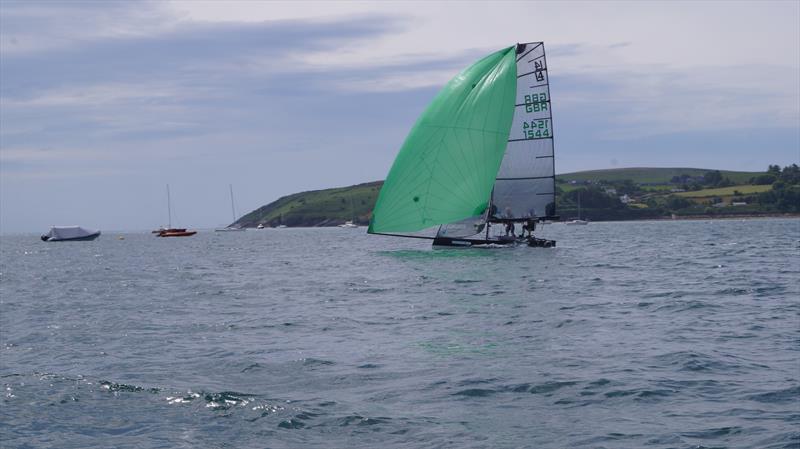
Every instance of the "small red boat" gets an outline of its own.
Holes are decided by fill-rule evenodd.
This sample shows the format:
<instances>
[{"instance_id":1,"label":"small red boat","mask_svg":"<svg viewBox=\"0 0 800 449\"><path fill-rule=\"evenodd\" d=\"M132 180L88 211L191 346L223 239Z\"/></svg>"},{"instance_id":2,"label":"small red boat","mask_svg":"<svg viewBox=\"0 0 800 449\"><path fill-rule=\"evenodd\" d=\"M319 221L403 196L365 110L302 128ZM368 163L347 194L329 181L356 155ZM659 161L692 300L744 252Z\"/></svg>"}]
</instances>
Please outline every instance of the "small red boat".
<instances>
[{"instance_id":1,"label":"small red boat","mask_svg":"<svg viewBox=\"0 0 800 449\"><path fill-rule=\"evenodd\" d=\"M158 230L157 237L182 237L195 235L197 231L188 231L184 228L169 228L165 229Z\"/></svg>"},{"instance_id":2,"label":"small red boat","mask_svg":"<svg viewBox=\"0 0 800 449\"><path fill-rule=\"evenodd\" d=\"M169 226L166 228L161 227L157 230L151 231L158 237L181 237L192 236L196 234L196 231L188 231L184 228L171 228L171 205L169 185L165 186L167 191Z\"/></svg>"}]
</instances>

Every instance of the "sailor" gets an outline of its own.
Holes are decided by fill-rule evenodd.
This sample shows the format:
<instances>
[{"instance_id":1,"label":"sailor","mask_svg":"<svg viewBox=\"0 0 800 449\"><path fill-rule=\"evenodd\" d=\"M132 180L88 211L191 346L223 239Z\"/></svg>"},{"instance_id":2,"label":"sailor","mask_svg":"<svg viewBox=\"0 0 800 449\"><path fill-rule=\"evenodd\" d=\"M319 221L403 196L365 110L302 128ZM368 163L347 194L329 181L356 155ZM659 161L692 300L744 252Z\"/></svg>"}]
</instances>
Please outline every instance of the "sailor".
<instances>
[{"instance_id":1,"label":"sailor","mask_svg":"<svg viewBox=\"0 0 800 449\"><path fill-rule=\"evenodd\" d=\"M514 223L510 221L506 223L505 228L505 235L507 236L512 235L510 236L516 237L515 231L515 227Z\"/></svg>"},{"instance_id":2,"label":"sailor","mask_svg":"<svg viewBox=\"0 0 800 449\"><path fill-rule=\"evenodd\" d=\"M530 237L532 237L535 230L536 222L535 218L529 218L523 225L522 237L525 237L525 233L527 230L529 238Z\"/></svg>"}]
</instances>

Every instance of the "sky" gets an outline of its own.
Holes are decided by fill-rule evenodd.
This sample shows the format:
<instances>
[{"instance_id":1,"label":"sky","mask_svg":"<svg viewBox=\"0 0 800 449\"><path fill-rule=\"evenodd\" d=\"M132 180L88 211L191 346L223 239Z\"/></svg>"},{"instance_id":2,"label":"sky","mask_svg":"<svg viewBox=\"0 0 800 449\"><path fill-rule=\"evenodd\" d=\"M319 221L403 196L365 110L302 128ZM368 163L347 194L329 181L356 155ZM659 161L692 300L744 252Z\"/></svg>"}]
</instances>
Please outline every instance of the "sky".
<instances>
[{"instance_id":1,"label":"sky","mask_svg":"<svg viewBox=\"0 0 800 449\"><path fill-rule=\"evenodd\" d=\"M557 173L617 167L690 167L753 171L800 162L800 1L631 2L489 2L43 1L0 1L0 233L44 233L52 225L74 224L111 231L152 229L167 224L166 184L171 188L173 227L210 228L232 222L228 186L232 184L239 216L287 194L384 179L411 125L438 91L452 76L484 55L518 42L545 41L550 75Z\"/></svg>"}]
</instances>

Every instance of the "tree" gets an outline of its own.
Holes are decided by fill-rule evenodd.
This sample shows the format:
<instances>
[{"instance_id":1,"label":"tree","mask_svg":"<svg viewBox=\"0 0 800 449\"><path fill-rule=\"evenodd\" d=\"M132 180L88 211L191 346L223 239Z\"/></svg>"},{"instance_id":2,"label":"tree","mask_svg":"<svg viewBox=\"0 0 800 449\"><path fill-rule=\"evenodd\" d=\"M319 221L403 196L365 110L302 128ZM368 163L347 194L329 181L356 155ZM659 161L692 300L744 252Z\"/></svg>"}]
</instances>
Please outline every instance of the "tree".
<instances>
[{"instance_id":1,"label":"tree","mask_svg":"<svg viewBox=\"0 0 800 449\"><path fill-rule=\"evenodd\" d=\"M666 205L667 208L673 211L690 207L695 203L687 199L680 196L674 195L670 195L667 200Z\"/></svg>"},{"instance_id":2,"label":"tree","mask_svg":"<svg viewBox=\"0 0 800 449\"><path fill-rule=\"evenodd\" d=\"M775 182L776 178L775 174L764 174L751 178L750 183L758 185L769 185Z\"/></svg>"},{"instance_id":3,"label":"tree","mask_svg":"<svg viewBox=\"0 0 800 449\"><path fill-rule=\"evenodd\" d=\"M722 176L719 170L709 171L704 174L704 183L708 185L715 186L719 184L722 180Z\"/></svg>"},{"instance_id":4,"label":"tree","mask_svg":"<svg viewBox=\"0 0 800 449\"><path fill-rule=\"evenodd\" d=\"M800 183L800 168L797 164L793 164L790 166L785 166L780 176L780 180L790 185L795 185Z\"/></svg>"}]
</instances>

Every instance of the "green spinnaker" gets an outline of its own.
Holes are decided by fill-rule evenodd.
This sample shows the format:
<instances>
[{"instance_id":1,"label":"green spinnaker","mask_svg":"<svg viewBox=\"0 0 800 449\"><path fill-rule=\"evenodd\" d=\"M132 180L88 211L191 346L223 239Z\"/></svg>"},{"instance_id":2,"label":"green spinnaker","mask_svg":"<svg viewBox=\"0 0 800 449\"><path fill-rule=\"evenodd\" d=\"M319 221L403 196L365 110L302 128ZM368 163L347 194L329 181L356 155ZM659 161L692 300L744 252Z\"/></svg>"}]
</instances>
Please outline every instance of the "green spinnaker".
<instances>
[{"instance_id":1,"label":"green spinnaker","mask_svg":"<svg viewBox=\"0 0 800 449\"><path fill-rule=\"evenodd\" d=\"M515 107L516 77L515 47L510 47L487 56L461 72L442 89L414 125L399 152L380 192L368 231L372 233L413 232L479 215L487 208L495 178L504 155Z\"/></svg>"}]
</instances>

